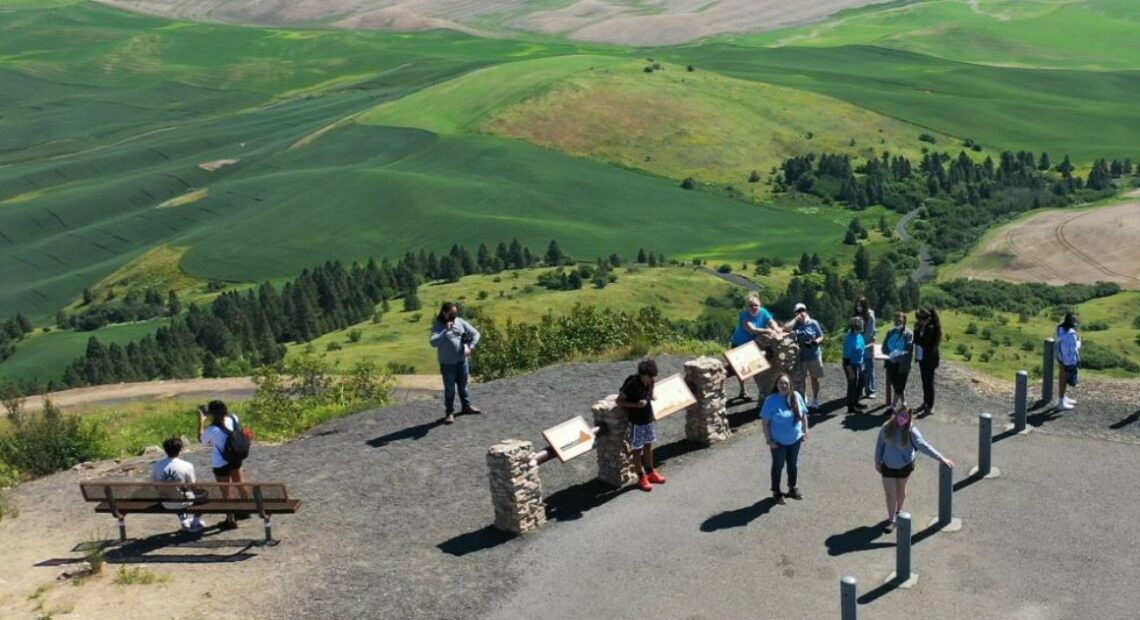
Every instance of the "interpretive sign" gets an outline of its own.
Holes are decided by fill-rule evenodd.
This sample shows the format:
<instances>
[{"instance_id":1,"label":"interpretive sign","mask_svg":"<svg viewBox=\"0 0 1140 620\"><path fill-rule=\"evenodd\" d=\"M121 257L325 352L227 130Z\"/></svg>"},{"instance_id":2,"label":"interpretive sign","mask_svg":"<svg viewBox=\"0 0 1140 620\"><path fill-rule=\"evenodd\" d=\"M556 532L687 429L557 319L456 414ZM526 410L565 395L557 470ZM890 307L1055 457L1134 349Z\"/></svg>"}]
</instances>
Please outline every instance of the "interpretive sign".
<instances>
[{"instance_id":1,"label":"interpretive sign","mask_svg":"<svg viewBox=\"0 0 1140 620\"><path fill-rule=\"evenodd\" d=\"M770 366L764 354L755 341L751 341L745 344L725 352L725 357L736 376L742 379L746 379L768 370Z\"/></svg>"},{"instance_id":2,"label":"interpretive sign","mask_svg":"<svg viewBox=\"0 0 1140 620\"><path fill-rule=\"evenodd\" d=\"M657 381L653 389L654 399L651 401L655 419L660 420L697 402L691 391L683 378L682 374L678 373Z\"/></svg>"},{"instance_id":3,"label":"interpretive sign","mask_svg":"<svg viewBox=\"0 0 1140 620\"><path fill-rule=\"evenodd\" d=\"M592 450L595 440L595 436L591 428L582 416L578 416L572 419L559 424L546 430L541 433L562 463L568 461Z\"/></svg>"}]
</instances>

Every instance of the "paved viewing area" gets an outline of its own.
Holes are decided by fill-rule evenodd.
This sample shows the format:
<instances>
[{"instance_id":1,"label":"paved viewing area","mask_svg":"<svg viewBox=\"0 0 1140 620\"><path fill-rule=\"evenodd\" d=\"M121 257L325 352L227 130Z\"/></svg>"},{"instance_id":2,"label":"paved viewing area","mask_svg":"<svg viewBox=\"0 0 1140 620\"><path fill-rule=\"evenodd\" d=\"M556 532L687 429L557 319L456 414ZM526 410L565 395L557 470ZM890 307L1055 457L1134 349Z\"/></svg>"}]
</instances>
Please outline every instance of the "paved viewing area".
<instances>
[{"instance_id":1,"label":"paved viewing area","mask_svg":"<svg viewBox=\"0 0 1140 620\"><path fill-rule=\"evenodd\" d=\"M1131 618L1140 603L1135 515L1140 507L1140 431L1135 406L1085 404L1055 420L1043 410L1030 411L1030 436L1002 434L1013 396L997 399L981 397L950 368L941 374L938 414L918 422L927 439L956 462L955 516L963 520L961 532L941 533L927 528L937 513L938 463L920 455L906 505L914 517L916 587L906 590L879 587L894 567L895 536L878 533L886 509L871 457L882 415L844 416L837 410L816 417L800 461L804 500L774 507L768 492L769 457L754 417L756 402L729 408L734 436L708 450L684 441L684 414L665 419L656 456L669 482L646 494L634 488L615 492L597 481L594 456L540 466L550 521L535 534L516 538L493 529L485 457L488 446L512 436L541 443L541 429L585 413L596 399L613 392L635 364L620 362L557 367L473 388L484 413L443 426L436 401L416 401L331 422L290 445L260 447L248 464L253 479L284 480L306 509L274 521L279 547L227 550L225 541L258 536L256 523L213 537L210 547L166 545L164 519L132 517L132 536L147 537L111 563L190 562L177 568L182 585L198 571L206 588L218 594L250 590L248 601L276 617L491 618L629 617L633 614L659 618L839 618L839 579L846 574L859 579L860 618ZM42 519L34 507L0 527L20 567L4 568L3 580L38 562L31 575L52 579L60 571L43 557L31 557L9 530L20 526L27 537L63 531L53 552L63 559L97 527L110 534L114 520L87 512L75 489L76 471L25 484L26 497L45 497ZM994 413L996 479L972 481L967 472L977 462L977 412ZM824 395L839 396L838 368L830 367ZM663 375L680 370L683 359L660 359ZM205 452L195 451L190 458L202 469Z\"/></svg>"}]
</instances>

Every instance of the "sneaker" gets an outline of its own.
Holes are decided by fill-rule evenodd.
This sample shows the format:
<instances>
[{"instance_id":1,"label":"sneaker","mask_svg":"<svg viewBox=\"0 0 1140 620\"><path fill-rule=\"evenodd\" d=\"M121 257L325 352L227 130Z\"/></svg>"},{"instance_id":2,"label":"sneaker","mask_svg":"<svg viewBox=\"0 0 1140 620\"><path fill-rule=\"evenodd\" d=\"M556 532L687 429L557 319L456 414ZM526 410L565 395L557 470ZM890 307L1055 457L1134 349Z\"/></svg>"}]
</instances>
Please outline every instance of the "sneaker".
<instances>
[{"instance_id":1,"label":"sneaker","mask_svg":"<svg viewBox=\"0 0 1140 620\"><path fill-rule=\"evenodd\" d=\"M867 392L865 395L866 398L871 399L876 397L877 393L878 392L870 391L872 392Z\"/></svg>"},{"instance_id":2,"label":"sneaker","mask_svg":"<svg viewBox=\"0 0 1140 620\"><path fill-rule=\"evenodd\" d=\"M460 412L461 415L467 415L480 414L482 413L481 409L477 408L473 406L462 407L462 409Z\"/></svg>"},{"instance_id":3,"label":"sneaker","mask_svg":"<svg viewBox=\"0 0 1140 620\"><path fill-rule=\"evenodd\" d=\"M443 419L443 424L453 424L455 420L455 417L453 413L446 413Z\"/></svg>"},{"instance_id":4,"label":"sneaker","mask_svg":"<svg viewBox=\"0 0 1140 620\"><path fill-rule=\"evenodd\" d=\"M666 478L658 472L659 471L654 470L647 475L647 479L654 484L662 484L666 483Z\"/></svg>"},{"instance_id":5,"label":"sneaker","mask_svg":"<svg viewBox=\"0 0 1140 620\"><path fill-rule=\"evenodd\" d=\"M195 519L188 527L184 528L185 531L192 534L199 534L203 532L205 528L204 524L199 520Z\"/></svg>"},{"instance_id":6,"label":"sneaker","mask_svg":"<svg viewBox=\"0 0 1140 620\"><path fill-rule=\"evenodd\" d=\"M810 404L810 408L817 409L821 408L821 404L818 399L814 399Z\"/></svg>"},{"instance_id":7,"label":"sneaker","mask_svg":"<svg viewBox=\"0 0 1140 620\"><path fill-rule=\"evenodd\" d=\"M783 495L780 491L776 491L772 493L772 498L777 505L785 505L786 503Z\"/></svg>"},{"instance_id":8,"label":"sneaker","mask_svg":"<svg viewBox=\"0 0 1140 620\"><path fill-rule=\"evenodd\" d=\"M802 494L797 487L792 487L789 491L785 496L798 501L804 499Z\"/></svg>"},{"instance_id":9,"label":"sneaker","mask_svg":"<svg viewBox=\"0 0 1140 620\"><path fill-rule=\"evenodd\" d=\"M652 491L652 487L648 476L640 476L638 483L639 488L644 492L648 492Z\"/></svg>"},{"instance_id":10,"label":"sneaker","mask_svg":"<svg viewBox=\"0 0 1140 620\"><path fill-rule=\"evenodd\" d=\"M1066 411L1074 409L1074 404L1069 399L1065 398L1058 403L1057 409L1061 411Z\"/></svg>"},{"instance_id":11,"label":"sneaker","mask_svg":"<svg viewBox=\"0 0 1140 620\"><path fill-rule=\"evenodd\" d=\"M895 527L895 521L888 521L883 528L884 533L890 533L894 531Z\"/></svg>"}]
</instances>

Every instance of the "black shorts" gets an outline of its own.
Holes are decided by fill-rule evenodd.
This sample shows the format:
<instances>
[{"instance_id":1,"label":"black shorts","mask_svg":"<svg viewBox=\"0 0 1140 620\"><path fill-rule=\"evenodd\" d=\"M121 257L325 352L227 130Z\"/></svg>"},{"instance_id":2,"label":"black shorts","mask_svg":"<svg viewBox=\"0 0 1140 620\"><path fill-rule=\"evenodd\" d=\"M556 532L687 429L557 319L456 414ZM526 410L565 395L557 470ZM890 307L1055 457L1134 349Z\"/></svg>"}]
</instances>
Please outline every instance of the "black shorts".
<instances>
[{"instance_id":1,"label":"black shorts","mask_svg":"<svg viewBox=\"0 0 1140 620\"><path fill-rule=\"evenodd\" d=\"M908 478L914 470L914 464L910 463L902 468L896 469L883 466L881 474L883 478L902 479Z\"/></svg>"},{"instance_id":2,"label":"black shorts","mask_svg":"<svg viewBox=\"0 0 1140 620\"><path fill-rule=\"evenodd\" d=\"M229 463L222 467L218 468L213 468L214 477L225 476L230 476L232 472L237 471L241 469L241 463Z\"/></svg>"}]
</instances>

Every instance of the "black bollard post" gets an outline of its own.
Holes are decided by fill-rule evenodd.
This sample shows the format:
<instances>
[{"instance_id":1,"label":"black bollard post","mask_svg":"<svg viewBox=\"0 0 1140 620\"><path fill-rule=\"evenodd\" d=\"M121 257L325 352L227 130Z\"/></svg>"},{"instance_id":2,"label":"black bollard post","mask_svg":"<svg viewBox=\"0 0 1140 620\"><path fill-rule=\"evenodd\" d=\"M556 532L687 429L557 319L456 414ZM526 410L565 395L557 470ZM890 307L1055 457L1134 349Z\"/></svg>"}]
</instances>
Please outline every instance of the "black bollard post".
<instances>
[{"instance_id":1,"label":"black bollard post","mask_svg":"<svg viewBox=\"0 0 1140 620\"><path fill-rule=\"evenodd\" d=\"M951 523L953 519L952 513L953 489L953 468L943 463L940 466L939 483L939 511L937 524L943 528Z\"/></svg>"},{"instance_id":2,"label":"black bollard post","mask_svg":"<svg viewBox=\"0 0 1140 620\"><path fill-rule=\"evenodd\" d=\"M904 583L910 580L912 576L911 569L912 523L911 513L901 511L896 517L897 522L896 563L895 579L900 583Z\"/></svg>"},{"instance_id":3,"label":"black bollard post","mask_svg":"<svg viewBox=\"0 0 1140 620\"><path fill-rule=\"evenodd\" d=\"M988 413L979 414L978 464L970 472L970 477L996 478L1000 475L1000 471L992 466L991 460L992 448L992 415Z\"/></svg>"},{"instance_id":4,"label":"black bollard post","mask_svg":"<svg viewBox=\"0 0 1140 620\"><path fill-rule=\"evenodd\" d=\"M855 578L850 576L846 576L841 579L841 620L857 620L857 583Z\"/></svg>"},{"instance_id":5,"label":"black bollard post","mask_svg":"<svg viewBox=\"0 0 1140 620\"><path fill-rule=\"evenodd\" d=\"M1048 404L1053 399L1054 359L1054 352L1055 340L1052 338L1046 338L1044 342L1042 354L1042 387L1041 396L1042 404Z\"/></svg>"},{"instance_id":6,"label":"black bollard post","mask_svg":"<svg viewBox=\"0 0 1140 620\"><path fill-rule=\"evenodd\" d=\"M1027 415L1028 399L1028 374L1026 370L1021 370L1016 373L1015 394L1015 404L1014 431L1017 433L1022 433L1026 431L1027 425L1026 419Z\"/></svg>"}]
</instances>

